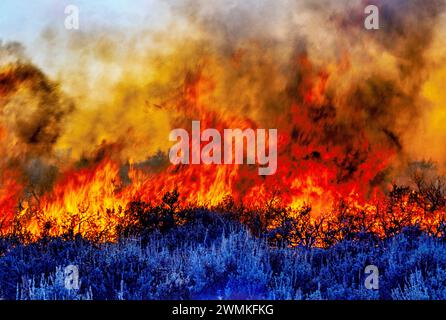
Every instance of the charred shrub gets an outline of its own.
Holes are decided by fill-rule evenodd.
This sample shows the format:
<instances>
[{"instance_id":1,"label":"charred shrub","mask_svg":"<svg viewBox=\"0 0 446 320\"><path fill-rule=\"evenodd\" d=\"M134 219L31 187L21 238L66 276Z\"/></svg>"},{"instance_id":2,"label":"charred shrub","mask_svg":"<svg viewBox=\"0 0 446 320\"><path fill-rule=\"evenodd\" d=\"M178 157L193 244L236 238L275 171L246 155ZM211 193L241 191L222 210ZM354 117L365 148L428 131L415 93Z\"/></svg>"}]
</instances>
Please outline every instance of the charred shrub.
<instances>
[{"instance_id":1,"label":"charred shrub","mask_svg":"<svg viewBox=\"0 0 446 320\"><path fill-rule=\"evenodd\" d=\"M163 232L165 232L171 229L176 225L175 216L178 210L179 205L178 204L179 193L176 191L166 193L163 197L161 205L154 206L151 204L140 200L136 200L129 203L125 212L125 217L123 226L118 227L118 233L122 236L126 237L135 236L144 236L149 234L156 230Z\"/></svg>"}]
</instances>

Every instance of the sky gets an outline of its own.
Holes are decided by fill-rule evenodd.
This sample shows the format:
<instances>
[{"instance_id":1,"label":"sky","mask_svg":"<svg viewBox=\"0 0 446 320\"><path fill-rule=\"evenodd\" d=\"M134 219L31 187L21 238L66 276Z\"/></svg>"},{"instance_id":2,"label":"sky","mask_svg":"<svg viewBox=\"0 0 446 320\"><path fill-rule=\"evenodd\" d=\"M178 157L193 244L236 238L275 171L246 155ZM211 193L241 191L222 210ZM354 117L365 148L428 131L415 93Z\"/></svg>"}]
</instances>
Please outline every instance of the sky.
<instances>
[{"instance_id":1,"label":"sky","mask_svg":"<svg viewBox=\"0 0 446 320\"><path fill-rule=\"evenodd\" d=\"M31 45L42 33L48 27L64 29L64 21L66 16L64 10L67 5L77 5L80 11L80 26L82 30L87 30L97 27L134 28L142 25L155 28L162 26L169 18L169 5L163 0L134 0L130 1L122 0L35 0L31 1L27 0L0 0L0 38L4 41L19 41L26 45Z\"/></svg>"},{"instance_id":2,"label":"sky","mask_svg":"<svg viewBox=\"0 0 446 320\"><path fill-rule=\"evenodd\" d=\"M33 63L41 68L49 75L54 77L58 71L58 67L53 62L66 55L66 50L70 50L67 46L67 41L78 35L82 37L86 34L99 34L104 32L115 31L130 35L134 32L145 30L155 30L165 29L166 24L171 20L171 9L166 0L37 0L0 0L0 44L13 41L21 43L25 49L25 56L31 59ZM66 30L65 25L66 16L65 8L69 5L76 5L79 9L79 30ZM56 36L52 38L51 51L48 51L48 40L45 36L49 31Z\"/></svg>"}]
</instances>

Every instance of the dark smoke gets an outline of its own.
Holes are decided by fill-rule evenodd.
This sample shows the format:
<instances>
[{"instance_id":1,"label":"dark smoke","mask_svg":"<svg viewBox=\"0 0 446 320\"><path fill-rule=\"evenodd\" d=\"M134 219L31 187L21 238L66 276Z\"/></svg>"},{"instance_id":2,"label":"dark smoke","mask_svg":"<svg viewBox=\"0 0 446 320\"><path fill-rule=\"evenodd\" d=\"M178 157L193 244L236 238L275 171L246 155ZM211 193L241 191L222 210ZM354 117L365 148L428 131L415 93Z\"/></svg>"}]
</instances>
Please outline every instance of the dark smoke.
<instances>
[{"instance_id":1,"label":"dark smoke","mask_svg":"<svg viewBox=\"0 0 446 320\"><path fill-rule=\"evenodd\" d=\"M9 57L10 62L0 65L0 110L1 114L0 125L13 134L23 146L25 152L29 152L34 155L48 155L63 130L63 122L66 116L73 110L74 106L61 93L57 84L53 82L38 68L23 58L23 48L17 44L6 44L0 47L0 57Z\"/></svg>"},{"instance_id":2,"label":"dark smoke","mask_svg":"<svg viewBox=\"0 0 446 320\"><path fill-rule=\"evenodd\" d=\"M24 53L24 49L19 43L7 43L0 46L0 130L4 133L0 137L2 158L0 162L0 173L4 170L14 170L20 172L23 180L31 193L39 194L50 188L56 177L57 169L52 163L53 159L53 147L62 133L67 116L73 111L74 105L63 94L56 83L52 81L38 68L27 59Z\"/></svg>"}]
</instances>

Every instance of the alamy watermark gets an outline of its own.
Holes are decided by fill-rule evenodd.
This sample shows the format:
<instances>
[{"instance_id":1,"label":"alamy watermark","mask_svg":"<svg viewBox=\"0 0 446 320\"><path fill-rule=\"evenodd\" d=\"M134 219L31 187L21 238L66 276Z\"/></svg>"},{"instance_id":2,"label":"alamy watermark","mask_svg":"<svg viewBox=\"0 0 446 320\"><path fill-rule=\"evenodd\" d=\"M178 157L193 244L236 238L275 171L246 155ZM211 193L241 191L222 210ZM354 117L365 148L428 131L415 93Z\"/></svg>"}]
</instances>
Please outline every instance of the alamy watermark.
<instances>
[{"instance_id":1,"label":"alamy watermark","mask_svg":"<svg viewBox=\"0 0 446 320\"><path fill-rule=\"evenodd\" d=\"M177 143L171 147L169 154L170 162L175 165L180 164L244 164L246 159L246 164L252 165L259 164L258 175L272 175L276 173L277 169L277 129L257 129L224 129L222 134L216 129L212 128L208 128L202 131L200 121L192 121L192 132L190 136L186 129L175 129L170 132L169 141L177 141ZM208 142L204 147L200 146L202 142Z\"/></svg>"},{"instance_id":2,"label":"alamy watermark","mask_svg":"<svg viewBox=\"0 0 446 320\"><path fill-rule=\"evenodd\" d=\"M69 290L77 290L80 288L79 275L79 270L77 266L75 265L68 265L64 270L64 284L66 289Z\"/></svg>"},{"instance_id":3,"label":"alamy watermark","mask_svg":"<svg viewBox=\"0 0 446 320\"><path fill-rule=\"evenodd\" d=\"M67 30L79 30L79 15L80 11L78 6L74 5L68 5L67 7L66 5L64 12L66 16L65 18L64 25Z\"/></svg>"},{"instance_id":4,"label":"alamy watermark","mask_svg":"<svg viewBox=\"0 0 446 320\"><path fill-rule=\"evenodd\" d=\"M370 30L376 30L380 29L379 18L379 8L375 5L369 5L365 8L364 12L367 16L365 17L364 24L365 29Z\"/></svg>"},{"instance_id":5,"label":"alamy watermark","mask_svg":"<svg viewBox=\"0 0 446 320\"><path fill-rule=\"evenodd\" d=\"M378 290L379 288L379 270L377 266L375 265L367 265L364 272L367 275L364 282L366 289L373 290Z\"/></svg>"}]
</instances>

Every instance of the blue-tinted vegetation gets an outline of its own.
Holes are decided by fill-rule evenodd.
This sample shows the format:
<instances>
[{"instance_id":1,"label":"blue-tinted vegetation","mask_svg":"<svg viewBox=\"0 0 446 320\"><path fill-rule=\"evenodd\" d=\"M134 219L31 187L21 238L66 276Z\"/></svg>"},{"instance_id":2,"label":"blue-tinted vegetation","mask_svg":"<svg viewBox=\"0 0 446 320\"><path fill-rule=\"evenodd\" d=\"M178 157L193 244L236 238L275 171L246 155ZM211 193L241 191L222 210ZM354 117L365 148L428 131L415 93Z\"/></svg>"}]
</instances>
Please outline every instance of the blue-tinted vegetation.
<instances>
[{"instance_id":1,"label":"blue-tinted vegetation","mask_svg":"<svg viewBox=\"0 0 446 320\"><path fill-rule=\"evenodd\" d=\"M23 244L13 237L2 238L0 244L0 297L4 299L446 299L446 245L441 238L429 236L421 232L415 227L403 229L400 233L385 240L376 240L366 236L342 241L325 249L305 246L290 247L271 243L267 236L254 236L242 224L207 211L197 211L195 221L161 231L156 229L144 235L123 237L118 243L94 243L76 236L69 239L55 238L44 238L35 243ZM64 268L68 265L78 265L81 284L79 290L67 290L64 285ZM367 290L364 285L366 265L377 265L380 271L379 290Z\"/></svg>"}]
</instances>

